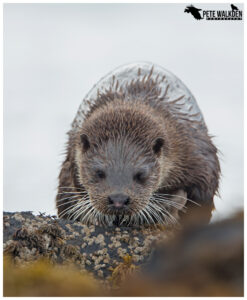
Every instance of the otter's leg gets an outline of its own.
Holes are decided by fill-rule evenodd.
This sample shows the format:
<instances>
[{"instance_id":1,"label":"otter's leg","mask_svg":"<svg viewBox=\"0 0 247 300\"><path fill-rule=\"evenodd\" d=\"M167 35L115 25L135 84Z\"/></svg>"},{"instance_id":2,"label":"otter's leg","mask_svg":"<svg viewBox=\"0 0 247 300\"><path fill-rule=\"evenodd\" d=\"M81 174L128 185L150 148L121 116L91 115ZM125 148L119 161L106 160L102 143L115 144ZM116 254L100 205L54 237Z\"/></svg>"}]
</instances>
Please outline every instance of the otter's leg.
<instances>
[{"instance_id":1,"label":"otter's leg","mask_svg":"<svg viewBox=\"0 0 247 300\"><path fill-rule=\"evenodd\" d=\"M187 202L187 194L185 190L180 189L173 192L171 193L169 197L169 200L173 202L175 206L176 207L172 206L174 205L168 206L167 210L179 223L180 216L180 212L185 212L185 206Z\"/></svg>"},{"instance_id":2,"label":"otter's leg","mask_svg":"<svg viewBox=\"0 0 247 300\"><path fill-rule=\"evenodd\" d=\"M200 202L201 197L209 197L209 195L203 194L199 190L194 187L189 189L188 188L188 192L182 189L177 190L169 193L169 200L176 203L176 207L170 206L166 208L171 215L178 220L179 223L184 224L190 224L209 223L211 217L212 211L214 207L213 200L207 202L206 204L204 200L202 205ZM168 193L164 192L163 191L163 195L167 197Z\"/></svg>"},{"instance_id":3,"label":"otter's leg","mask_svg":"<svg viewBox=\"0 0 247 300\"><path fill-rule=\"evenodd\" d=\"M221 172L220 167L219 160L217 155L218 151L216 147L212 143L209 137L198 136L196 143L201 147L201 150L198 149L197 157L194 158L194 162L193 173L187 184L185 189L187 193L188 201L186 205L188 208L186 216L190 217L191 220L197 218L197 222L206 224L210 221L214 207L214 202L213 202L215 194L217 194L219 185L219 181Z\"/></svg>"},{"instance_id":4,"label":"otter's leg","mask_svg":"<svg viewBox=\"0 0 247 300\"><path fill-rule=\"evenodd\" d=\"M188 188L187 191L188 199L193 201L188 201L187 205L186 206L188 207L188 211L187 215L185 219L190 218L191 220L194 219L197 223L201 223L208 224L210 221L212 214L213 209L214 211L214 205L213 198L214 200L215 191L217 190L217 186L214 186L213 184L205 190L199 187L194 185Z\"/></svg>"}]
</instances>

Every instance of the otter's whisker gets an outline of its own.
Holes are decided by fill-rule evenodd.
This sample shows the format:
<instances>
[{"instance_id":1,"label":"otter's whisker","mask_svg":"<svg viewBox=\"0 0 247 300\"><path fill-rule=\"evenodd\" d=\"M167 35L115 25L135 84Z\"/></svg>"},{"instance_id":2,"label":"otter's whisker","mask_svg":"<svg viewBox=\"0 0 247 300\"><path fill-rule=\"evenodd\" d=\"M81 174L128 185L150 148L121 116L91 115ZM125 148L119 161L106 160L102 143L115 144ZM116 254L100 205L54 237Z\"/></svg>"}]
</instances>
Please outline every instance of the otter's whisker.
<instances>
[{"instance_id":1,"label":"otter's whisker","mask_svg":"<svg viewBox=\"0 0 247 300\"><path fill-rule=\"evenodd\" d=\"M165 219L166 221L168 217L168 219L169 219L172 224L177 223L178 223L177 219L168 212L165 208L166 207L162 207L162 208L156 205L157 204L150 203L150 205L153 205L154 209L154 211L159 210L159 211Z\"/></svg>"},{"instance_id":2,"label":"otter's whisker","mask_svg":"<svg viewBox=\"0 0 247 300\"><path fill-rule=\"evenodd\" d=\"M178 210L186 209L184 210L188 209L187 208L181 204L180 205L176 203L172 203L159 199L161 200L153 200L154 203L159 206L162 205L162 206L164 205L168 207L173 207L177 209Z\"/></svg>"},{"instance_id":3,"label":"otter's whisker","mask_svg":"<svg viewBox=\"0 0 247 300\"><path fill-rule=\"evenodd\" d=\"M77 198L78 198L78 195L74 196L68 197L66 195L66 198L62 198L56 201L59 202L72 199ZM80 199L79 197L78 201Z\"/></svg>"},{"instance_id":4,"label":"otter's whisker","mask_svg":"<svg viewBox=\"0 0 247 300\"><path fill-rule=\"evenodd\" d=\"M168 206L170 206L174 207L178 209L182 209L184 206L183 204L175 202L176 201L167 200L169 199L155 198L153 197L149 200L155 202L161 204L159 203L164 203Z\"/></svg>"},{"instance_id":5,"label":"otter's whisker","mask_svg":"<svg viewBox=\"0 0 247 300\"><path fill-rule=\"evenodd\" d=\"M84 218L83 220L88 224L90 219L94 213L95 211L95 209L91 204L83 210Z\"/></svg>"},{"instance_id":6,"label":"otter's whisker","mask_svg":"<svg viewBox=\"0 0 247 300\"><path fill-rule=\"evenodd\" d=\"M85 189L77 187L61 186L59 186L58 189L78 189L83 191L86 192Z\"/></svg>"},{"instance_id":7,"label":"otter's whisker","mask_svg":"<svg viewBox=\"0 0 247 300\"><path fill-rule=\"evenodd\" d=\"M186 197L180 196L182 195L170 194L156 193L154 193L158 196L160 196L165 195L163 196L177 197L181 198L185 200L187 200L192 203L198 206L202 206L200 204Z\"/></svg>"},{"instance_id":8,"label":"otter's whisker","mask_svg":"<svg viewBox=\"0 0 247 300\"><path fill-rule=\"evenodd\" d=\"M66 206L64 205L71 203L79 201L76 199L74 200L66 201L65 203L61 203L55 207L57 207L57 208L62 206Z\"/></svg>"},{"instance_id":9,"label":"otter's whisker","mask_svg":"<svg viewBox=\"0 0 247 300\"><path fill-rule=\"evenodd\" d=\"M71 210L69 214L69 218L70 220L74 220L73 217L77 212L79 208L80 210L81 204L82 203L78 203L75 205L74 206Z\"/></svg>"},{"instance_id":10,"label":"otter's whisker","mask_svg":"<svg viewBox=\"0 0 247 300\"><path fill-rule=\"evenodd\" d=\"M165 212L168 216L170 219L172 223L173 224L177 224L178 222L179 221L166 210L165 211Z\"/></svg>"},{"instance_id":11,"label":"otter's whisker","mask_svg":"<svg viewBox=\"0 0 247 300\"><path fill-rule=\"evenodd\" d=\"M91 207L91 203L87 202L84 202L80 203L80 205L78 211L73 214L73 219L76 220L82 215L80 214L83 214L87 209Z\"/></svg>"},{"instance_id":12,"label":"otter's whisker","mask_svg":"<svg viewBox=\"0 0 247 300\"><path fill-rule=\"evenodd\" d=\"M78 202L78 207L77 205L78 211L75 211L72 216L75 221L80 215L84 211L90 206L91 206L90 200L87 198L84 200L82 200Z\"/></svg>"},{"instance_id":13,"label":"otter's whisker","mask_svg":"<svg viewBox=\"0 0 247 300\"><path fill-rule=\"evenodd\" d=\"M88 212L82 217L81 222L82 222L86 221L87 223L87 219L90 215L90 213L92 213L94 209L94 207L92 206L88 208Z\"/></svg>"},{"instance_id":14,"label":"otter's whisker","mask_svg":"<svg viewBox=\"0 0 247 300\"><path fill-rule=\"evenodd\" d=\"M157 221L162 223L162 219L160 217L152 207L150 204L149 202L149 204L146 208L146 210L149 210L151 214L150 213L151 217L152 215L153 223L156 223L154 219L154 217Z\"/></svg>"},{"instance_id":15,"label":"otter's whisker","mask_svg":"<svg viewBox=\"0 0 247 300\"><path fill-rule=\"evenodd\" d=\"M59 218L62 218L75 207L76 203L71 206L69 206L69 207L64 209L61 213L60 215L59 213Z\"/></svg>"},{"instance_id":16,"label":"otter's whisker","mask_svg":"<svg viewBox=\"0 0 247 300\"><path fill-rule=\"evenodd\" d=\"M80 207L81 204L79 203L83 200L81 199L76 199L72 201L66 201L66 202L61 204L56 207L59 207L61 205L65 205L71 202L77 202L75 203L71 206L66 209L63 210L60 215L61 219L67 212L68 216L72 215L70 214L79 207ZM75 196L71 197L71 199L75 197L79 197L78 196Z\"/></svg>"},{"instance_id":17,"label":"otter's whisker","mask_svg":"<svg viewBox=\"0 0 247 300\"><path fill-rule=\"evenodd\" d=\"M95 219L94 219L97 214L97 212L95 208L93 207L92 206L92 210L88 215L86 219L87 224L88 224L92 223L91 224L95 222ZM97 218L101 218L101 213L99 212L98 211L99 215Z\"/></svg>"},{"instance_id":18,"label":"otter's whisker","mask_svg":"<svg viewBox=\"0 0 247 300\"><path fill-rule=\"evenodd\" d=\"M71 211L75 211L74 210L81 207L82 206L87 204L87 199L85 199L81 198L81 200L80 198L74 206L73 210Z\"/></svg>"},{"instance_id":19,"label":"otter's whisker","mask_svg":"<svg viewBox=\"0 0 247 300\"><path fill-rule=\"evenodd\" d=\"M66 191L58 193L58 195L63 194L71 194L82 195L82 192L69 192Z\"/></svg>"},{"instance_id":20,"label":"otter's whisker","mask_svg":"<svg viewBox=\"0 0 247 300\"><path fill-rule=\"evenodd\" d=\"M149 224L155 223L152 216L150 214L146 209L146 206L143 210L143 214L145 215L146 213L147 218L151 221L148 221L148 225Z\"/></svg>"},{"instance_id":21,"label":"otter's whisker","mask_svg":"<svg viewBox=\"0 0 247 300\"><path fill-rule=\"evenodd\" d=\"M161 223L163 222L162 218L160 217L163 216L164 212L164 207L163 209L155 204L150 202L149 205L152 209L154 212L154 213L158 214L159 212L161 215L162 216L159 216Z\"/></svg>"},{"instance_id":22,"label":"otter's whisker","mask_svg":"<svg viewBox=\"0 0 247 300\"><path fill-rule=\"evenodd\" d=\"M145 218L146 223L149 224L150 224L150 223L143 211L142 209L140 212L140 214L143 218L144 220Z\"/></svg>"}]
</instances>

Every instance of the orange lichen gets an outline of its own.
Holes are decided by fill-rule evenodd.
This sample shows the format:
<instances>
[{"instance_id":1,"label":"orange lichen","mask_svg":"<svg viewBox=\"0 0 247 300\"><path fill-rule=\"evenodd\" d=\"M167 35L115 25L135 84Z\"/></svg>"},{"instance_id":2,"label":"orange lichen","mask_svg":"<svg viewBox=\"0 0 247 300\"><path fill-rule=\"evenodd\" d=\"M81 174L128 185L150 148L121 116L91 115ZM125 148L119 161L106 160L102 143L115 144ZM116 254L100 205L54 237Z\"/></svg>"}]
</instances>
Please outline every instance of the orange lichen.
<instances>
[{"instance_id":1,"label":"orange lichen","mask_svg":"<svg viewBox=\"0 0 247 300\"><path fill-rule=\"evenodd\" d=\"M47 260L40 260L20 266L16 266L8 257L4 257L4 296L103 296L104 292L99 282L93 278L90 274L80 271L71 265L53 265Z\"/></svg>"},{"instance_id":2,"label":"orange lichen","mask_svg":"<svg viewBox=\"0 0 247 300\"><path fill-rule=\"evenodd\" d=\"M134 273L138 267L132 263L132 257L128 254L125 256L123 256L123 262L119 264L116 268L113 269L111 279L110 279L112 283L115 288L119 286L120 286L121 283L125 281L125 279Z\"/></svg>"}]
</instances>

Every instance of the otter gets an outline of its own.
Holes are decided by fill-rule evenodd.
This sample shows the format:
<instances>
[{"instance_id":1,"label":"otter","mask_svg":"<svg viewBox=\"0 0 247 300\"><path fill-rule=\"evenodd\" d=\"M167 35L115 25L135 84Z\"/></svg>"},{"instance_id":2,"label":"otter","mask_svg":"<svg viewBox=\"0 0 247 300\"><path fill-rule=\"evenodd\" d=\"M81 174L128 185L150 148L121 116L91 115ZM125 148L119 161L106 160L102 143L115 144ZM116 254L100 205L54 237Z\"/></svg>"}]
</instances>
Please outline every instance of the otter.
<instances>
[{"instance_id":1,"label":"otter","mask_svg":"<svg viewBox=\"0 0 247 300\"><path fill-rule=\"evenodd\" d=\"M214 145L210 136L202 114L193 95L188 89L175 75L159 66L151 63L139 62L119 67L100 80L85 97L79 108L70 130L65 160L60 171L58 191L56 198L56 205L59 217L79 221L86 224L107 225L148 225L152 224L171 225L179 223L187 215L199 209L204 211L204 222L209 222L214 205L213 200L218 191L220 172L220 166L218 158L218 150Z\"/></svg>"}]
</instances>

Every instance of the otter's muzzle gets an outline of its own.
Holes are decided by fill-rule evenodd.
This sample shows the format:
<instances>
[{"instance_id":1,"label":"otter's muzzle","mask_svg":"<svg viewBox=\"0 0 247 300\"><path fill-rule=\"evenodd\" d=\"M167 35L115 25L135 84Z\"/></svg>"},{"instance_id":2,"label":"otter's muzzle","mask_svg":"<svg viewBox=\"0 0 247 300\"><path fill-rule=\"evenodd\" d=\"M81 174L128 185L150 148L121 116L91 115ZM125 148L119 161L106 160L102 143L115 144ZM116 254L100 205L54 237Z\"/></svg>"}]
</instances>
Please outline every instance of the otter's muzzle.
<instances>
[{"instance_id":1,"label":"otter's muzzle","mask_svg":"<svg viewBox=\"0 0 247 300\"><path fill-rule=\"evenodd\" d=\"M108 196L108 199L109 205L115 208L120 209L125 207L129 204L130 200L129 196L124 194L119 193L117 194L112 194Z\"/></svg>"}]
</instances>

